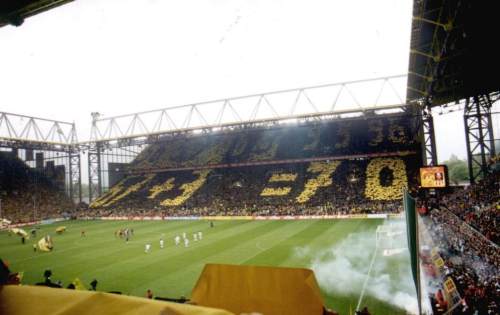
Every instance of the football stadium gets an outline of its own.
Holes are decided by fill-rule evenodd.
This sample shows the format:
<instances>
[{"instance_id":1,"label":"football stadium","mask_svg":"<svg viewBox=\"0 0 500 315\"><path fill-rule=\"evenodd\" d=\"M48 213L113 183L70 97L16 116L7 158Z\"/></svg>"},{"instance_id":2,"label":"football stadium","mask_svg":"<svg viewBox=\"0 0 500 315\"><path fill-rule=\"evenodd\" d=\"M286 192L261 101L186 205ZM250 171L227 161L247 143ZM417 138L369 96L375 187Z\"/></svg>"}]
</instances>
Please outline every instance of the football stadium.
<instances>
[{"instance_id":1,"label":"football stadium","mask_svg":"<svg viewBox=\"0 0 500 315\"><path fill-rule=\"evenodd\" d=\"M434 0L416 0L411 3L408 68L405 74L338 81L334 83L275 90L161 108L142 105L134 113L119 109L115 116L88 110L88 126L76 125L77 115L60 120L51 115L37 116L20 108L16 112L0 110L0 314L410 314L500 314L500 128L500 94L499 63L494 49L486 46L496 29L493 3ZM39 18L56 19L76 8L80 1L34 0L8 1L0 3L0 37L4 30L13 30L6 39ZM447 122L448 144L463 138L466 157L463 168L466 180L456 181L456 168L438 159L437 131L448 114L459 115L460 128ZM225 43L243 19L239 14L218 43ZM116 11L123 4L115 1ZM23 89L38 89L27 85Z\"/></svg>"}]
</instances>

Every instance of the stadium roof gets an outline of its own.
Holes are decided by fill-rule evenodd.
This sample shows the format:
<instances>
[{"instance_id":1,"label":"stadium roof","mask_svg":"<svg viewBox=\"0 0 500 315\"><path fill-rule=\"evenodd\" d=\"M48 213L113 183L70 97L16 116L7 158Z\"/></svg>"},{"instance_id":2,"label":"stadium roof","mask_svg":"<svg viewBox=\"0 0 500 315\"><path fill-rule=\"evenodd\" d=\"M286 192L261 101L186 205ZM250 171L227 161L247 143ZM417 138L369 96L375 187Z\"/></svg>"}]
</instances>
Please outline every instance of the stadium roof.
<instances>
[{"instance_id":1,"label":"stadium roof","mask_svg":"<svg viewBox=\"0 0 500 315\"><path fill-rule=\"evenodd\" d=\"M499 60L497 51L494 47L498 30L498 23L496 5L496 1L432 0L414 0L410 53L407 102L421 101L433 105L439 105L480 94L486 94L500 90Z\"/></svg>"},{"instance_id":2,"label":"stadium roof","mask_svg":"<svg viewBox=\"0 0 500 315\"><path fill-rule=\"evenodd\" d=\"M187 132L202 132L218 130L240 126L273 125L279 122L293 122L336 118L343 117L377 114L377 111L384 112L398 112L407 107L398 91L404 89L407 79L406 75L394 75L387 77L383 77L297 88L215 100L129 114L101 118L99 112L92 113L93 118L90 142L107 142L112 141L125 142L129 140L170 133Z\"/></svg>"},{"instance_id":3,"label":"stadium roof","mask_svg":"<svg viewBox=\"0 0 500 315\"><path fill-rule=\"evenodd\" d=\"M26 18L51 9L75 0L0 0L0 27L11 24L15 26L19 26L23 23Z\"/></svg>"}]
</instances>

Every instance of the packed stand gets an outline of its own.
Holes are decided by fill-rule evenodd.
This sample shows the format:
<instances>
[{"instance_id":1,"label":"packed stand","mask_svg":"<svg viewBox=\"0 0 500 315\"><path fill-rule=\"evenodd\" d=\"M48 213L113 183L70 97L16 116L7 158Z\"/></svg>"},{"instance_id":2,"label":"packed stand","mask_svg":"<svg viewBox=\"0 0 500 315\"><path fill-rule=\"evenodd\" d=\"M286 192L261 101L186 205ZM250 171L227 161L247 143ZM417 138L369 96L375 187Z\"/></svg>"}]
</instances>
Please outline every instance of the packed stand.
<instances>
[{"instance_id":1,"label":"packed stand","mask_svg":"<svg viewBox=\"0 0 500 315\"><path fill-rule=\"evenodd\" d=\"M91 204L91 209L111 215L125 214L130 217L134 213L144 216L237 215L317 215L401 212L401 187L416 182L417 164L413 157L403 158L382 158L352 161L334 161L245 167L196 171L177 171L127 177Z\"/></svg>"},{"instance_id":2,"label":"packed stand","mask_svg":"<svg viewBox=\"0 0 500 315\"><path fill-rule=\"evenodd\" d=\"M396 114L349 120L339 120L303 123L291 125L281 125L270 127L234 127L233 130L206 134L184 134L160 138L158 142L149 146L142 151L131 164L130 169L135 170L143 170L176 168L247 162L255 162L363 154L395 152L416 152L421 149L416 137L417 133L413 127L415 121L412 117Z\"/></svg>"},{"instance_id":3,"label":"packed stand","mask_svg":"<svg viewBox=\"0 0 500 315\"><path fill-rule=\"evenodd\" d=\"M70 199L61 191L57 187L52 181L40 171L30 168L22 161L11 153L2 151L0 154L0 193L2 212L2 216L14 223L29 222L44 219L58 217L72 209L73 205Z\"/></svg>"},{"instance_id":4,"label":"packed stand","mask_svg":"<svg viewBox=\"0 0 500 315\"><path fill-rule=\"evenodd\" d=\"M415 156L401 158L383 158L356 160L326 161L276 165L265 165L192 171L178 171L128 176L91 204L91 208L98 212L116 216L185 216L232 215L320 215L370 213L389 213L401 211L401 188L415 183L418 163Z\"/></svg>"},{"instance_id":5,"label":"packed stand","mask_svg":"<svg viewBox=\"0 0 500 315\"><path fill-rule=\"evenodd\" d=\"M498 231L496 227L499 219L498 204L498 187L499 171L494 171L483 180L465 190L457 190L434 201L428 214L424 219L435 244L439 244L440 253L445 263L445 274L453 279L462 298L462 303L450 314L500 314L500 261L500 249L498 245ZM442 314L442 312L435 312L435 314Z\"/></svg>"},{"instance_id":6,"label":"packed stand","mask_svg":"<svg viewBox=\"0 0 500 315\"><path fill-rule=\"evenodd\" d=\"M500 246L500 216L498 215L500 210L500 171L494 171L488 176L476 184L469 187L464 191L457 191L450 195L443 197L442 204L459 217L473 227L486 236L490 240Z\"/></svg>"},{"instance_id":7,"label":"packed stand","mask_svg":"<svg viewBox=\"0 0 500 315\"><path fill-rule=\"evenodd\" d=\"M111 187L107 192L91 203L90 209L111 215L139 213L150 216L233 215L311 215L385 213L401 211L402 187L415 188L418 167L421 163L418 143L412 130L413 118L400 114L339 120L279 125L267 128L258 127L254 128L236 127L230 131L191 135L179 135L165 138L145 148L128 167L127 175Z\"/></svg>"}]
</instances>

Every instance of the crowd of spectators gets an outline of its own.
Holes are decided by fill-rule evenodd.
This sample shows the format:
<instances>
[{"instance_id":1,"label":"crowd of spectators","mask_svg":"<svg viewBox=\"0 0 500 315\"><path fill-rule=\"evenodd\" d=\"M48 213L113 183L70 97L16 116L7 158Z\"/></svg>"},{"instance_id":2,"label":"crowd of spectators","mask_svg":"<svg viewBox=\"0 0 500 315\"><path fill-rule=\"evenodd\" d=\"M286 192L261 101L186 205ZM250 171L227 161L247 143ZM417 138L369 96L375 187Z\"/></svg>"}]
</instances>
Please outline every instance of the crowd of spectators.
<instances>
[{"instance_id":1,"label":"crowd of spectators","mask_svg":"<svg viewBox=\"0 0 500 315\"><path fill-rule=\"evenodd\" d=\"M415 187L419 162L418 145L412 127L412 118L400 114L304 123L257 128L236 127L228 132L167 137L145 148L129 166L133 173L111 187L106 193L91 204L89 208L113 215L124 214L153 213L160 216L215 215L307 215L400 212L401 186ZM357 154L397 154L395 158L353 158ZM344 160L327 160L328 156L348 155ZM318 157L326 160L316 162L301 161L301 159ZM179 167L186 167L194 169L175 170ZM235 162L248 164L235 167Z\"/></svg>"},{"instance_id":2,"label":"crowd of spectators","mask_svg":"<svg viewBox=\"0 0 500 315\"><path fill-rule=\"evenodd\" d=\"M419 144L416 138L416 132L412 129L413 121L411 117L397 114L390 115L359 118L351 120L337 120L257 128L236 127L230 131L207 134L186 134L163 138L158 142L150 145L142 151L132 163L131 169L139 170L202 166L212 164L222 164L257 161L281 160L346 155L406 151L419 151Z\"/></svg>"},{"instance_id":3,"label":"crowd of spectators","mask_svg":"<svg viewBox=\"0 0 500 315\"><path fill-rule=\"evenodd\" d=\"M429 231L435 244L439 245L441 255L445 263L445 274L453 279L462 298L462 303L451 314L500 314L500 252L498 244L498 231L497 226L499 218L498 206L499 198L498 188L499 172L495 171L478 183L464 190L457 190L449 194L442 195L432 207L424 221L428 221Z\"/></svg>"},{"instance_id":4,"label":"crowd of spectators","mask_svg":"<svg viewBox=\"0 0 500 315\"><path fill-rule=\"evenodd\" d=\"M368 191L388 190L395 181L397 176L403 176L405 182L416 183L415 157L396 158L405 169L399 175L387 167L383 167L374 181L379 189L367 189L367 175L368 165L375 164L371 159L334 161L315 163L301 163L274 165L258 165L243 167L214 169L203 172L197 171L174 171L141 176L140 175L127 177L91 205L92 209L111 215L127 214L124 216L144 215L153 216L246 215L312 215L374 213L392 213L401 211L401 183L397 182L394 192L386 195L368 195Z\"/></svg>"},{"instance_id":5,"label":"crowd of spectators","mask_svg":"<svg viewBox=\"0 0 500 315\"><path fill-rule=\"evenodd\" d=\"M74 208L70 199L53 182L53 181L38 170L30 168L22 161L10 152L0 152L0 193L2 216L8 219L14 223L27 222L44 219L57 217Z\"/></svg>"},{"instance_id":6,"label":"crowd of spectators","mask_svg":"<svg viewBox=\"0 0 500 315\"><path fill-rule=\"evenodd\" d=\"M461 220L445 210L431 210L430 216L433 223L431 232L442 248L441 254L445 262L446 275L451 276L464 300L463 305L456 309L453 314L476 314L496 314L500 313L500 304L496 301L500 301L500 252L499 248L474 231Z\"/></svg>"},{"instance_id":7,"label":"crowd of spectators","mask_svg":"<svg viewBox=\"0 0 500 315\"><path fill-rule=\"evenodd\" d=\"M371 214L380 213L373 210L368 210L347 211L335 209L330 203L329 205L315 207L297 206L269 206L256 209L240 208L225 208L217 209L205 207L201 208L190 208L184 207L164 209L158 209L132 208L122 207L110 209L90 209L78 212L79 217L125 217L129 218L138 217L168 217L211 216L312 216L335 215L362 214ZM392 206L387 206L387 211L382 213L398 213L402 211L400 201L387 203L387 205L392 204ZM362 209L358 205L358 209Z\"/></svg>"},{"instance_id":8,"label":"crowd of spectators","mask_svg":"<svg viewBox=\"0 0 500 315\"><path fill-rule=\"evenodd\" d=\"M466 188L465 191L459 190L449 195L443 196L441 203L451 211L463 220L483 234L490 240L500 246L500 217L498 214L500 210L500 171L495 171L488 176L477 183Z\"/></svg>"}]
</instances>

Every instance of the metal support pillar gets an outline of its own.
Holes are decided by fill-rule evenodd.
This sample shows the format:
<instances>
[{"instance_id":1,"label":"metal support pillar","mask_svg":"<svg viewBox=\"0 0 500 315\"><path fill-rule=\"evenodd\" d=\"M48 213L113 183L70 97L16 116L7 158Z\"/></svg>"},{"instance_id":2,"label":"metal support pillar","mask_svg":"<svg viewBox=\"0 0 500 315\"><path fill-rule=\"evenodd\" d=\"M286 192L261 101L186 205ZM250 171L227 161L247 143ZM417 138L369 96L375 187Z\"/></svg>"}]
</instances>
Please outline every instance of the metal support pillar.
<instances>
[{"instance_id":1,"label":"metal support pillar","mask_svg":"<svg viewBox=\"0 0 500 315\"><path fill-rule=\"evenodd\" d=\"M88 155L88 161L89 183L89 204L95 199L102 195L102 191L101 168L101 146L98 142L95 146L89 148Z\"/></svg>"},{"instance_id":2,"label":"metal support pillar","mask_svg":"<svg viewBox=\"0 0 500 315\"><path fill-rule=\"evenodd\" d=\"M80 204L82 201L81 177L81 164L80 151L72 149L68 152L69 164L69 181L70 179L69 186L70 197L73 202L77 199Z\"/></svg>"},{"instance_id":3,"label":"metal support pillar","mask_svg":"<svg viewBox=\"0 0 500 315\"><path fill-rule=\"evenodd\" d=\"M465 127L469 174L471 184L476 182L477 179L486 175L488 171L488 163L489 159L495 156L494 138L491 114L492 101L488 95L478 95L466 100L466 104L464 110L464 123Z\"/></svg>"},{"instance_id":4,"label":"metal support pillar","mask_svg":"<svg viewBox=\"0 0 500 315\"><path fill-rule=\"evenodd\" d=\"M423 158L425 165L437 165L438 160L437 159L437 154L434 127L433 119L430 108L426 110L423 110L422 115L422 124L423 140L422 144L423 148L422 149L424 156Z\"/></svg>"}]
</instances>

